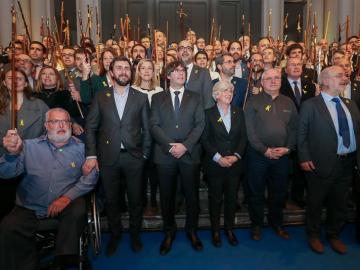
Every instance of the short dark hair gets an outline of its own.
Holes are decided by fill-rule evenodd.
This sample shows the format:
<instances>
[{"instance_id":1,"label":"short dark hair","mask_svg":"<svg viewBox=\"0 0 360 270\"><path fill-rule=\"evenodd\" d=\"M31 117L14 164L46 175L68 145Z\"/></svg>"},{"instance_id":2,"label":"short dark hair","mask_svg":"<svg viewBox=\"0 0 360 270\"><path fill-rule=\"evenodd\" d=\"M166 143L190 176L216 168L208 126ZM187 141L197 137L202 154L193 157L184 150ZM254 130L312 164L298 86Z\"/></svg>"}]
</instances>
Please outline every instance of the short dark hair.
<instances>
[{"instance_id":1,"label":"short dark hair","mask_svg":"<svg viewBox=\"0 0 360 270\"><path fill-rule=\"evenodd\" d=\"M115 63L120 61L123 62L127 62L129 65L131 69L132 66L130 61L127 57L123 56L118 56L114 58L110 64L109 69L109 70L113 71L113 68Z\"/></svg>"},{"instance_id":2,"label":"short dark hair","mask_svg":"<svg viewBox=\"0 0 360 270\"><path fill-rule=\"evenodd\" d=\"M222 65L224 61L224 57L227 56L229 56L233 58L233 57L230 53L226 52L227 53L223 53L219 56L215 58L215 66L220 65Z\"/></svg>"},{"instance_id":3,"label":"short dark hair","mask_svg":"<svg viewBox=\"0 0 360 270\"><path fill-rule=\"evenodd\" d=\"M30 44L30 48L31 46L31 45L36 44L41 46L44 54L46 54L47 50L45 46L42 42L38 41L32 41Z\"/></svg>"},{"instance_id":4,"label":"short dark hair","mask_svg":"<svg viewBox=\"0 0 360 270\"><path fill-rule=\"evenodd\" d=\"M169 76L170 76L171 73L175 71L178 67L183 67L185 69L185 73L187 76L187 70L186 66L184 62L180 60L176 60L174 61L169 63L166 67L166 75Z\"/></svg>"},{"instance_id":5,"label":"short dark hair","mask_svg":"<svg viewBox=\"0 0 360 270\"><path fill-rule=\"evenodd\" d=\"M145 46L144 46L141 44L135 44L131 49L131 56L133 53L133 51L135 47L142 47L144 50L146 54L146 50Z\"/></svg>"},{"instance_id":6,"label":"short dark hair","mask_svg":"<svg viewBox=\"0 0 360 270\"><path fill-rule=\"evenodd\" d=\"M205 55L207 60L208 60L208 56L206 52L202 51L199 51L195 54L194 59L196 61L198 55Z\"/></svg>"},{"instance_id":7,"label":"short dark hair","mask_svg":"<svg viewBox=\"0 0 360 270\"><path fill-rule=\"evenodd\" d=\"M292 53L290 52L296 49L300 49L302 54L305 52L303 52L303 48L299 43L295 43L290 45L286 48L286 52L284 53L288 56Z\"/></svg>"},{"instance_id":8,"label":"short dark hair","mask_svg":"<svg viewBox=\"0 0 360 270\"><path fill-rule=\"evenodd\" d=\"M240 41L236 40L233 41L231 41L228 46L227 50L229 51L232 44L235 43L239 44L242 51L242 45Z\"/></svg>"}]
</instances>

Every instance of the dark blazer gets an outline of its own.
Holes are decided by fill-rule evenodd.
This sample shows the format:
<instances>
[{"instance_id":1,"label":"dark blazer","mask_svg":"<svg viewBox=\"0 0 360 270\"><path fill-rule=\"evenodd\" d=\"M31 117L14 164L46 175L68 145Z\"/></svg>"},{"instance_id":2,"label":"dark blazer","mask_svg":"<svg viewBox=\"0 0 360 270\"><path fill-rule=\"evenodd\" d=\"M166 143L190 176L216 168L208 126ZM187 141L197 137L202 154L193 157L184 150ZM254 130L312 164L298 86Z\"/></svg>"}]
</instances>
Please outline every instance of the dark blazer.
<instances>
[{"instance_id":1,"label":"dark blazer","mask_svg":"<svg viewBox=\"0 0 360 270\"><path fill-rule=\"evenodd\" d=\"M207 109L213 106L215 103L214 99L212 97L212 82L209 71L208 69L202 68L198 66L194 65L191 72L189 79L186 83L186 89L187 89L194 92L199 94L203 105L203 109Z\"/></svg>"},{"instance_id":2,"label":"dark blazer","mask_svg":"<svg viewBox=\"0 0 360 270\"><path fill-rule=\"evenodd\" d=\"M336 131L333 122L322 95L319 95L303 103L300 112L300 120L298 128L298 152L299 162L312 161L316 169L315 172L322 177L328 177L332 172L337 156L337 148L338 144ZM349 110L352 118L354 129L357 147L360 147L360 113L355 103L351 100L342 98L342 100ZM357 151L357 163L360 164L360 151Z\"/></svg>"},{"instance_id":3,"label":"dark blazer","mask_svg":"<svg viewBox=\"0 0 360 270\"><path fill-rule=\"evenodd\" d=\"M127 151L136 158L149 157L151 148L151 139L148 122L149 120L149 105L147 95L144 94L130 87L122 119L120 120L115 103L114 92L113 88L108 88L103 91L97 92L92 102L86 122L86 156L97 156L100 164L110 166L114 164L120 152L122 143Z\"/></svg>"},{"instance_id":4,"label":"dark blazer","mask_svg":"<svg viewBox=\"0 0 360 270\"><path fill-rule=\"evenodd\" d=\"M231 81L234 87L234 94L233 99L231 104L240 108L242 109L245 98L247 86L247 80L241 78L235 77L233 77ZM219 81L219 79L216 79L212 81L213 85Z\"/></svg>"},{"instance_id":5,"label":"dark blazer","mask_svg":"<svg viewBox=\"0 0 360 270\"><path fill-rule=\"evenodd\" d=\"M301 97L300 106L296 103L296 99L292 88L287 78L286 73L282 78L280 93L284 95L289 97L294 103L298 111L299 111L301 104L306 100L310 98L315 96L316 89L315 85L311 81L305 80L301 77Z\"/></svg>"},{"instance_id":6,"label":"dark blazer","mask_svg":"<svg viewBox=\"0 0 360 270\"><path fill-rule=\"evenodd\" d=\"M155 163L160 164L170 164L176 162L177 159L172 156L169 152L171 147L170 144L175 142L182 143L187 148L187 152L180 158L181 161L189 164L200 163L201 149L199 141L205 125L204 118L204 112L200 97L199 95L189 90L185 89L180 106L180 115L178 120L176 120L170 91L166 90L156 94L152 98L150 125L150 130L154 140L153 158Z\"/></svg>"},{"instance_id":7,"label":"dark blazer","mask_svg":"<svg viewBox=\"0 0 360 270\"><path fill-rule=\"evenodd\" d=\"M359 110L360 110L360 82L355 80L353 81L351 81L351 100L353 100L356 104Z\"/></svg>"},{"instance_id":8,"label":"dark blazer","mask_svg":"<svg viewBox=\"0 0 360 270\"><path fill-rule=\"evenodd\" d=\"M210 174L221 175L225 173L231 173L232 175L239 174L241 169L241 162L239 161L229 168L222 168L217 162L213 161L214 154L218 153L222 156L234 155L236 153L243 157L244 155L245 149L247 142L247 135L244 116L242 109L231 105L230 111L231 115L231 125L230 132L228 133L223 122L220 120L221 118L217 105L205 111L205 128L202 137L202 144L205 151L204 168Z\"/></svg>"}]
</instances>

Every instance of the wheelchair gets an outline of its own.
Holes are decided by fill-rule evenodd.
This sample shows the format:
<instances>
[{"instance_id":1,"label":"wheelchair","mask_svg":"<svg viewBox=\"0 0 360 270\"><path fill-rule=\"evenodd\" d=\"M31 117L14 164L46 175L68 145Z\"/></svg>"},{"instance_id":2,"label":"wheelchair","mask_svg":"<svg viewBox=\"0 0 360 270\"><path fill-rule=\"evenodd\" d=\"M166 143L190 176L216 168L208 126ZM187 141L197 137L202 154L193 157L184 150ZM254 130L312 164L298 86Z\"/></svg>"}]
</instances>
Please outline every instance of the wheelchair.
<instances>
[{"instance_id":1,"label":"wheelchair","mask_svg":"<svg viewBox=\"0 0 360 270\"><path fill-rule=\"evenodd\" d=\"M85 265L88 260L88 252L90 245L92 248L92 256L94 257L98 256L101 250L101 235L100 216L96 202L96 196L94 191L87 195L86 196L87 206L86 225L79 240L79 250L78 269L83 270ZM37 244L37 247L40 259L40 269L48 269L51 265L51 254L55 246L56 232L58 224L58 220L49 218L49 219L40 220L39 227L35 235Z\"/></svg>"}]
</instances>

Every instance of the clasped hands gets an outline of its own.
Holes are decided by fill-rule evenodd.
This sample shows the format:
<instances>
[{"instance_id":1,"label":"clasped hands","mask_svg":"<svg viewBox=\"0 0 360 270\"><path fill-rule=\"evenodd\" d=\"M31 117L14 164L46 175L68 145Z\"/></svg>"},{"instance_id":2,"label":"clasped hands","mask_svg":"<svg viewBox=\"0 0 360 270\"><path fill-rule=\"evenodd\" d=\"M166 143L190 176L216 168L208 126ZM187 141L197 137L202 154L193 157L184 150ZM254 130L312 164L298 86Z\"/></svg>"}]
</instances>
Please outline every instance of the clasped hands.
<instances>
[{"instance_id":1,"label":"clasped hands","mask_svg":"<svg viewBox=\"0 0 360 270\"><path fill-rule=\"evenodd\" d=\"M178 159L182 157L185 153L187 150L187 148L181 143L170 143L171 147L169 151L170 154L174 157Z\"/></svg>"},{"instance_id":2,"label":"clasped hands","mask_svg":"<svg viewBox=\"0 0 360 270\"><path fill-rule=\"evenodd\" d=\"M285 147L277 147L275 148L267 148L266 152L264 154L267 158L272 159L278 159L283 156L289 153L289 149Z\"/></svg>"}]
</instances>

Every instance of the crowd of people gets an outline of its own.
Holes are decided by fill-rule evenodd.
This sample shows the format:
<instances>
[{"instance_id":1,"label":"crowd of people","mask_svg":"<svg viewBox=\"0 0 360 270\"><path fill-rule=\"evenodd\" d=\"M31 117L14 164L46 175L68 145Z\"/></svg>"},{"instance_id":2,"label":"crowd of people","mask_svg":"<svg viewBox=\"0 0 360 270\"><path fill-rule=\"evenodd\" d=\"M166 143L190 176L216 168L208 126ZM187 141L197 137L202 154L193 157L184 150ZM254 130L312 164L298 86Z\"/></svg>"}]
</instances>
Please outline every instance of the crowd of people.
<instances>
[{"instance_id":1,"label":"crowd of people","mask_svg":"<svg viewBox=\"0 0 360 270\"><path fill-rule=\"evenodd\" d=\"M5 47L1 57L0 118L0 195L3 200L0 229L0 269L36 269L38 261L34 237L39 219L56 218L60 223L57 235L54 269L64 268L68 257L77 253L78 239L84 225L85 207L84 195L97 187L98 197L103 198L111 237L105 252L108 257L116 253L122 234L122 213L127 210L129 214L130 246L135 253L143 249L140 232L144 215L162 214L164 236L159 251L162 256L170 252L176 233L177 196L184 196L186 215L185 231L193 249L200 252L204 247L197 234L199 211L199 189L200 179L207 184L212 244L219 248L222 244L220 231L222 227L229 243L235 247L239 243L233 229L236 209L239 203L239 190L243 191L251 222L250 235L255 242L261 240L265 220L264 207L268 207L267 223L281 239L292 238L283 226L283 208L306 209L306 228L309 246L314 252L324 253L321 234L322 210L326 208L325 234L332 248L342 255L348 250L340 238L341 230L347 222L348 203L356 203L356 240L360 242L360 195L357 165L360 160L360 114L359 75L360 37L352 36L343 44L321 40L315 47L307 48L303 42L280 42L264 36L251 45L248 35L235 40L216 40L209 45L191 29L184 40L170 43L161 31L156 31L155 43L146 35L139 41L109 40L94 47L91 38L83 37L81 45L68 46L56 45L50 37L28 43L23 35L17 36L14 52ZM17 108L12 108L12 80L15 80ZM13 130L10 121L11 110L16 112L17 125ZM224 225L220 222L222 204L224 208ZM15 63L15 75L12 70L10 62Z\"/></svg>"}]
</instances>

